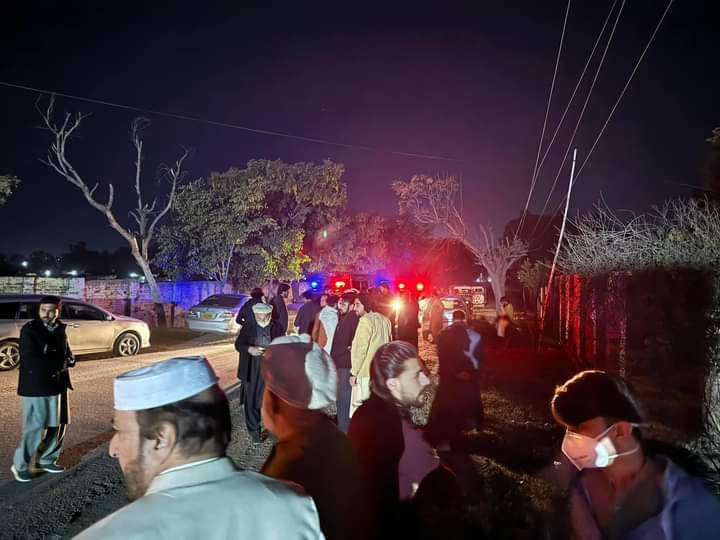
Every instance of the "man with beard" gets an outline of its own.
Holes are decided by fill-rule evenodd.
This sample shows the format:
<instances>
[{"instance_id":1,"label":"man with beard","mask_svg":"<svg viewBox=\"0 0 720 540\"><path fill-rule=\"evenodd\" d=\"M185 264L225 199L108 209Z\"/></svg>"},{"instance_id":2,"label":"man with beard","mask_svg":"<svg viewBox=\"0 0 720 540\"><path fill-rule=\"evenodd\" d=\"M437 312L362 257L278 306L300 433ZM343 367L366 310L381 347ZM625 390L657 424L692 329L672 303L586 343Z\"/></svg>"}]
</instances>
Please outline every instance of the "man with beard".
<instances>
[{"instance_id":1,"label":"man with beard","mask_svg":"<svg viewBox=\"0 0 720 540\"><path fill-rule=\"evenodd\" d=\"M353 304L357 296L356 293L346 292L340 298L338 302L339 321L334 333L331 350L331 356L335 364L338 376L338 382L336 406L338 426L343 433L347 433L349 427L352 387L350 383L351 369L351 350L359 319L353 308Z\"/></svg>"},{"instance_id":2,"label":"man with beard","mask_svg":"<svg viewBox=\"0 0 720 540\"><path fill-rule=\"evenodd\" d=\"M383 345L376 352L371 365L371 395L357 410L351 418L348 435L355 449L366 480L372 515L376 520L377 536L382 538L393 528L395 516L400 500L411 498L424 477L440 464L431 447L424 440L421 432L411 421L410 408L422 406L423 400L423 391L430 383L425 366L414 347L404 342L394 341Z\"/></svg>"},{"instance_id":3,"label":"man with beard","mask_svg":"<svg viewBox=\"0 0 720 540\"><path fill-rule=\"evenodd\" d=\"M264 384L260 368L261 358L267 346L271 343L273 339L283 334L276 323L272 319L273 308L269 304L258 303L251 307L254 315L253 319L247 319L236 339L235 347L239 354L239 365L237 375L242 382L242 394L245 419L248 432L254 443L262 443L261 430L261 407Z\"/></svg>"},{"instance_id":4,"label":"man with beard","mask_svg":"<svg viewBox=\"0 0 720 540\"><path fill-rule=\"evenodd\" d=\"M169 359L119 375L114 382L114 434L109 447L109 454L119 461L132 503L100 521L76 537L82 539L160 539L201 538L205 540L239 538L321 539L319 518L313 501L299 492L299 488L252 472L238 470L226 454L232 430L228 399L218 384L218 378L204 356Z\"/></svg>"},{"instance_id":5,"label":"man with beard","mask_svg":"<svg viewBox=\"0 0 720 540\"><path fill-rule=\"evenodd\" d=\"M282 335L286 335L287 333L289 322L289 317L287 305L289 303L290 287L287 283L280 283L277 288L277 294L270 300L270 304L273 308L272 319L279 329Z\"/></svg>"},{"instance_id":6,"label":"man with beard","mask_svg":"<svg viewBox=\"0 0 720 540\"><path fill-rule=\"evenodd\" d=\"M66 427L69 422L68 390L72 389L68 369L76 364L68 344L65 325L59 320L60 298L47 295L40 300L37 317L23 326L20 335L20 357L18 393L22 398L23 430L21 442L15 452L11 470L17 482L30 482L33 477L30 467L34 457L38 469L50 473L62 473L65 469L55 463L60 453Z\"/></svg>"}]
</instances>

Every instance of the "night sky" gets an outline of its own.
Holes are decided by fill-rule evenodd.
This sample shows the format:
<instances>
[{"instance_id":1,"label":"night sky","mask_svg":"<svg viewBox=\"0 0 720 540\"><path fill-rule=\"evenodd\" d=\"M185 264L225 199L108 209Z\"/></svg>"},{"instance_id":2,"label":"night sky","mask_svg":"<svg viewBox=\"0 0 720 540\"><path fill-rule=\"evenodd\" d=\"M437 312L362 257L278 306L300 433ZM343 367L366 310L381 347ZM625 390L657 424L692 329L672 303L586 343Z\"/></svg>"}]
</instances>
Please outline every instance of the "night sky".
<instances>
[{"instance_id":1,"label":"night sky","mask_svg":"<svg viewBox=\"0 0 720 540\"><path fill-rule=\"evenodd\" d=\"M190 116L376 148L377 152L341 148L148 115L153 122L146 135L146 188L159 188L154 175L160 164L174 160L183 145L195 149L187 167L191 179L257 158L309 161L328 158L345 164L351 209L394 214L398 209L389 183L416 173L462 174L467 214L499 229L522 211L529 185L566 5L560 1L449 4L445 2L315 3L312 11L275 3L259 9L239 2L116 2L24 2L22 7L2 7L0 81ZM720 46L716 12L710 12L711 2L676 1L578 184L572 209L585 210L603 193L610 206L642 210L671 196L689 193L677 183L698 184L706 138L720 122ZM85 203L79 191L39 162L51 141L34 108L37 93L0 87L0 174L15 174L24 184L0 211L0 252L62 251L68 243L83 240L94 249L124 245L100 214ZM133 152L128 135L133 112L58 97L55 109L91 113L69 153L88 183L115 183L117 215L126 221L132 200ZM577 145L582 160L666 6L663 0L628 0L580 130ZM571 8L549 125L553 130L609 10L612 1L575 2ZM581 93L543 169L532 208L538 211L546 198L585 94ZM391 152L406 152L451 157L460 162L403 157ZM550 207L554 210L568 179L563 171L560 188Z\"/></svg>"}]
</instances>

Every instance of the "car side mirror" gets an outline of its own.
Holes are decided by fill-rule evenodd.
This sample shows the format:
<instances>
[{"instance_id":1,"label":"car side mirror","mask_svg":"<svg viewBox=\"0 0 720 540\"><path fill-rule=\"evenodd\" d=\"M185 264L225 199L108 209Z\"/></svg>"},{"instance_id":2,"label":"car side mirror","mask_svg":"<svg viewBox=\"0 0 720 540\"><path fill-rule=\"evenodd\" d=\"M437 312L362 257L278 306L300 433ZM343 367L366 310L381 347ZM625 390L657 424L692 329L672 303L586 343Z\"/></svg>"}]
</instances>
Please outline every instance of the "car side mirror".
<instances>
[{"instance_id":1,"label":"car side mirror","mask_svg":"<svg viewBox=\"0 0 720 540\"><path fill-rule=\"evenodd\" d=\"M113 321L114 319L113 315L107 314L105 318L106 321Z\"/></svg>"}]
</instances>

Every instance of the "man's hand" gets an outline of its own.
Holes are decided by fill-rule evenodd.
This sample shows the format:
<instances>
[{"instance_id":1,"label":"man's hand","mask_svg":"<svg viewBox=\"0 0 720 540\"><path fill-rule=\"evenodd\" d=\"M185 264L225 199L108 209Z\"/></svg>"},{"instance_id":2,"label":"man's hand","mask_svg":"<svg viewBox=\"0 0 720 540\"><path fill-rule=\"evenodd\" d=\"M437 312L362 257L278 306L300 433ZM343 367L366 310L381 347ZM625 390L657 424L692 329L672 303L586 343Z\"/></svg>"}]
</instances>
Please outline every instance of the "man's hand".
<instances>
[{"instance_id":1,"label":"man's hand","mask_svg":"<svg viewBox=\"0 0 720 540\"><path fill-rule=\"evenodd\" d=\"M349 378L349 382L351 386L355 386L357 383L357 377L351 375Z\"/></svg>"},{"instance_id":2,"label":"man's hand","mask_svg":"<svg viewBox=\"0 0 720 540\"><path fill-rule=\"evenodd\" d=\"M262 356L262 353L263 355L265 349L262 347L252 346L248 346L248 351L251 356Z\"/></svg>"}]
</instances>

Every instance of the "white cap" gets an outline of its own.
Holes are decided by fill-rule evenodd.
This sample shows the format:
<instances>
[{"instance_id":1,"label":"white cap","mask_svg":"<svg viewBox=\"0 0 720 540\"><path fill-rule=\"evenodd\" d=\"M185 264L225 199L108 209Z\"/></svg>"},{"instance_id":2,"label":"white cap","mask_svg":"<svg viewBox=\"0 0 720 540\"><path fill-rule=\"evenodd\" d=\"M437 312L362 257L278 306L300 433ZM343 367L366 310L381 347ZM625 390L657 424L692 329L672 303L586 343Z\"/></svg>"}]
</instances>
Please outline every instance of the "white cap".
<instances>
[{"instance_id":1,"label":"white cap","mask_svg":"<svg viewBox=\"0 0 720 540\"><path fill-rule=\"evenodd\" d=\"M259 314L267 314L272 313L272 306L269 305L261 302L254 304L252 307L253 312Z\"/></svg>"},{"instance_id":2,"label":"white cap","mask_svg":"<svg viewBox=\"0 0 720 540\"><path fill-rule=\"evenodd\" d=\"M264 354L261 366L267 389L287 403L297 408L315 410L324 408L335 402L337 387L337 371L331 358L317 343L313 343L309 335L303 334L299 336L282 336L274 339Z\"/></svg>"},{"instance_id":3,"label":"white cap","mask_svg":"<svg viewBox=\"0 0 720 540\"><path fill-rule=\"evenodd\" d=\"M190 356L173 358L118 375L114 381L114 405L116 410L141 410L148 409L177 402L194 396L216 384L219 380L205 356Z\"/></svg>"}]
</instances>

